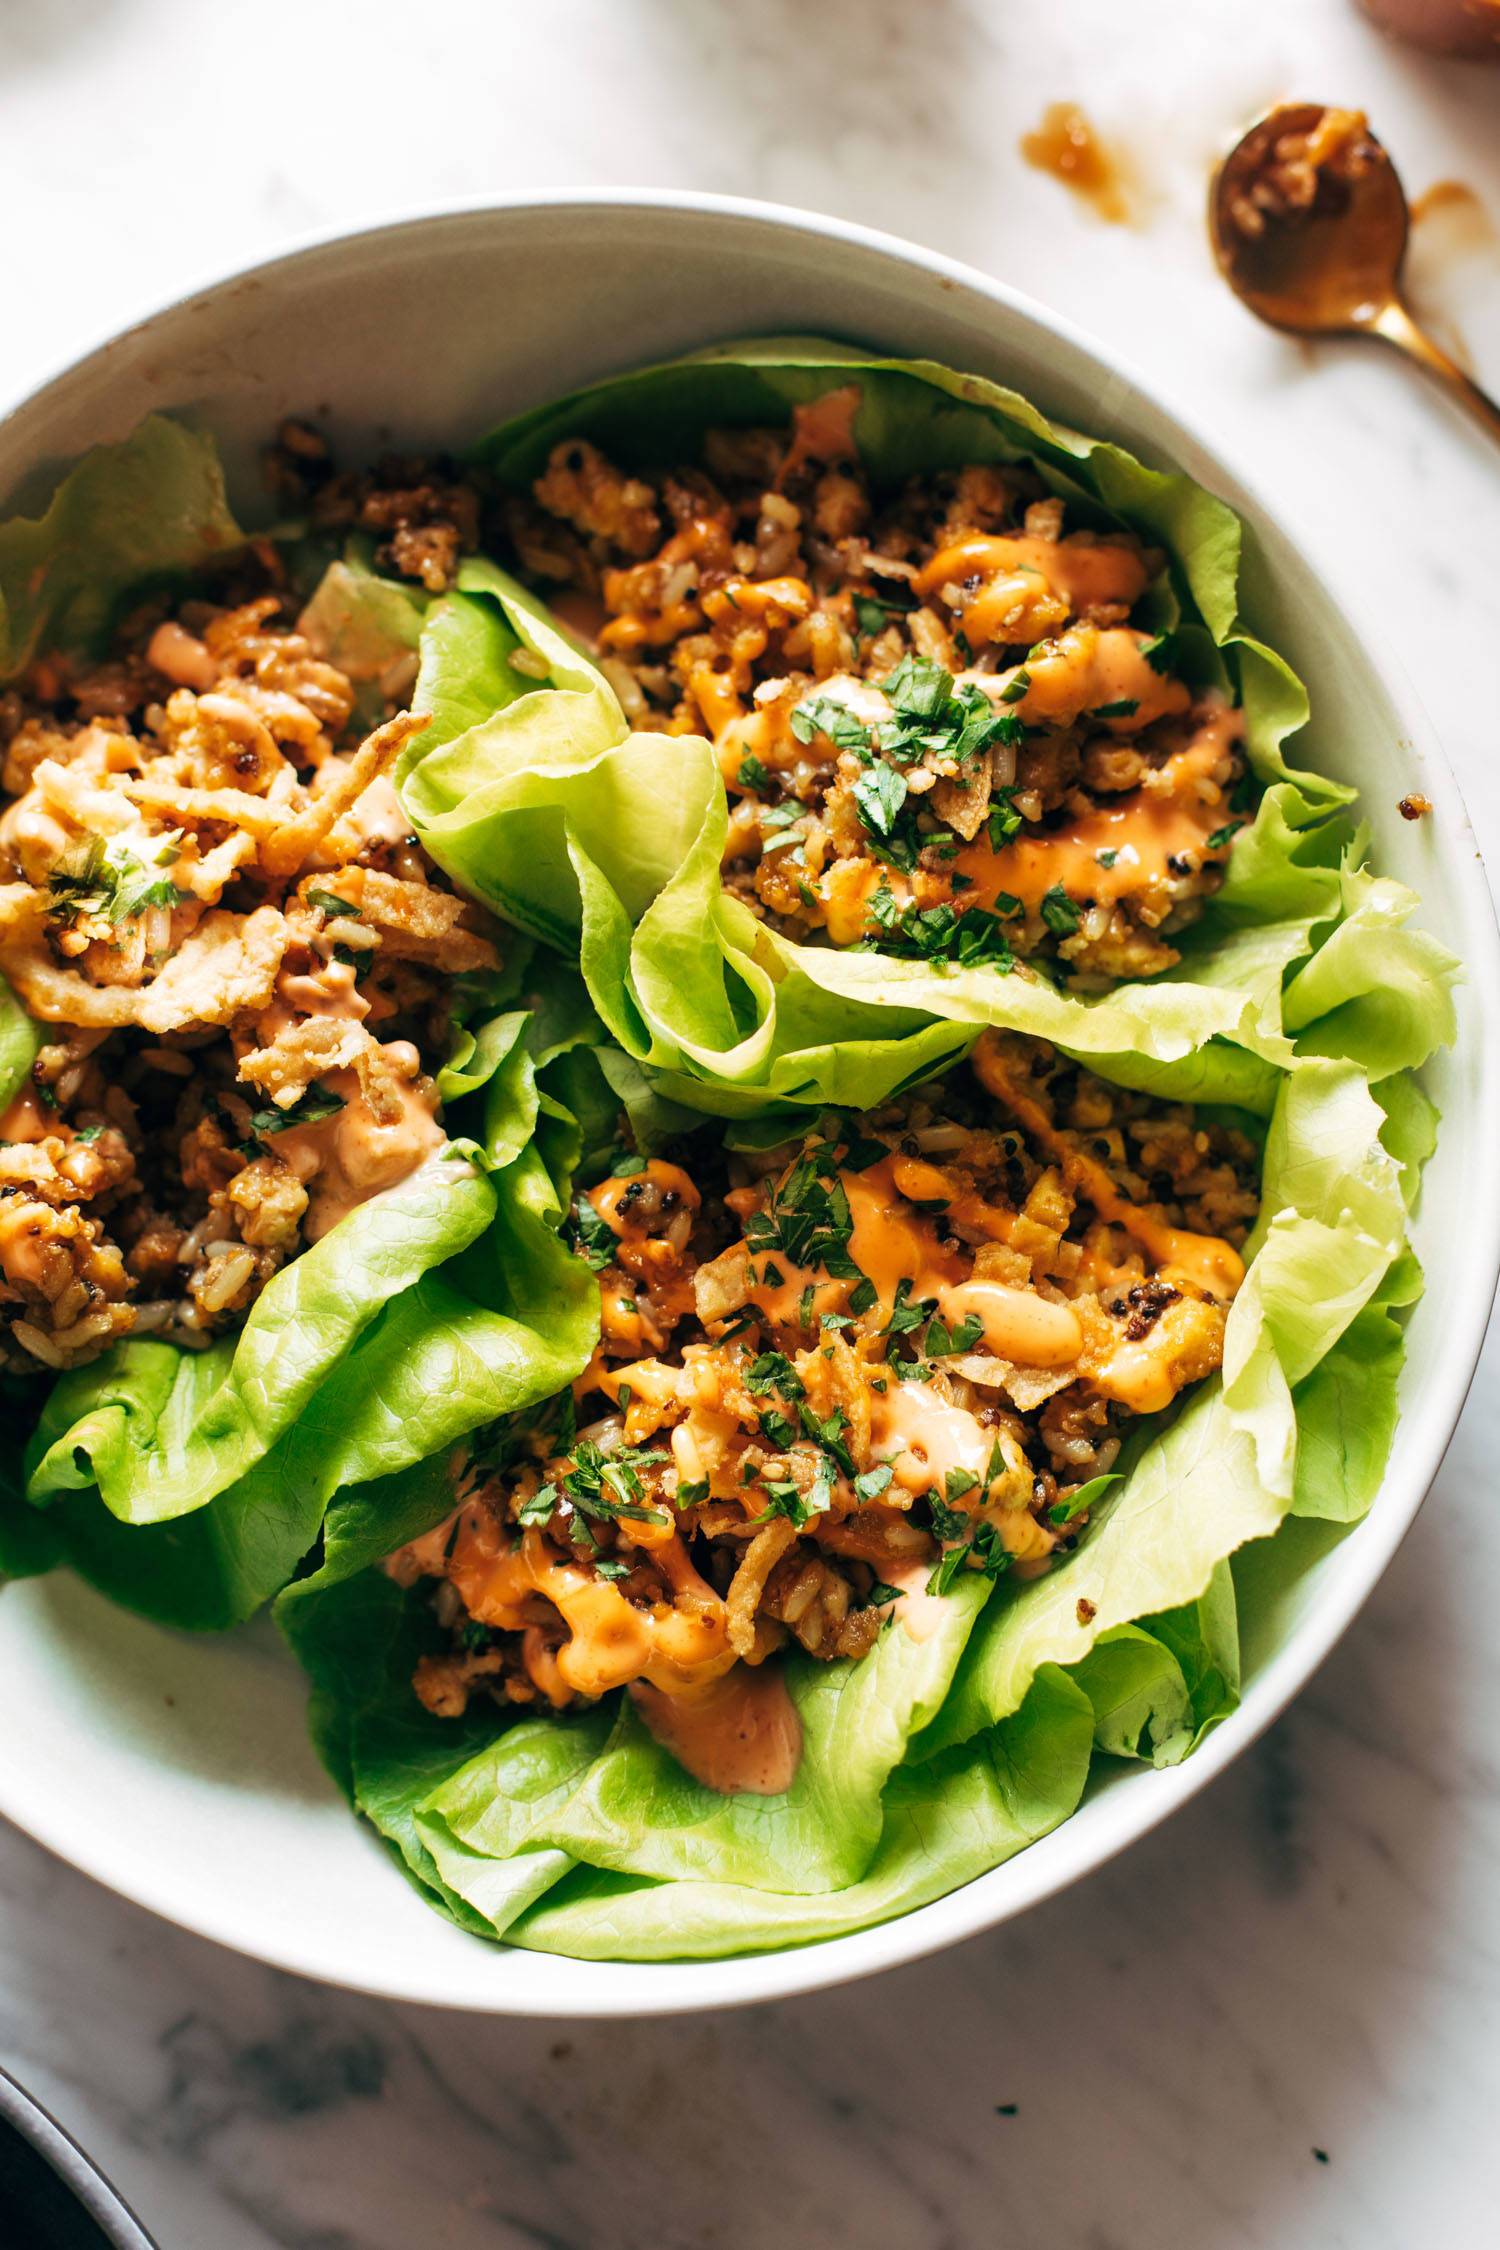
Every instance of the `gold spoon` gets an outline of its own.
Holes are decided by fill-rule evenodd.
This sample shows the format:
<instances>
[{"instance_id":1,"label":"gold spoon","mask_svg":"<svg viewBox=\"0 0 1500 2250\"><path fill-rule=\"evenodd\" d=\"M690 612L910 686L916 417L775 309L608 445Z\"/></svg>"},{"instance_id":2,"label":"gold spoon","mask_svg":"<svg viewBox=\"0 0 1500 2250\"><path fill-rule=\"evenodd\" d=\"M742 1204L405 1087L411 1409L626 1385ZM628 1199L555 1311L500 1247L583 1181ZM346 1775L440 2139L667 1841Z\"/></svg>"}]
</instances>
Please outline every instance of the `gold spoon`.
<instances>
[{"instance_id":1,"label":"gold spoon","mask_svg":"<svg viewBox=\"0 0 1500 2250\"><path fill-rule=\"evenodd\" d=\"M1209 225L1219 269L1241 300L1260 318L1284 331L1307 336L1375 336L1408 356L1440 381L1492 436L1500 439L1500 404L1471 379L1414 319L1401 293L1400 278L1409 233L1409 213L1400 181L1385 150L1357 120L1319 104L1279 104L1247 132L1218 167L1210 190ZM1282 212L1255 204L1252 190L1265 183L1285 136L1316 135L1326 122L1359 142L1356 160L1340 171L1319 172L1317 194L1309 207Z\"/></svg>"}]
</instances>

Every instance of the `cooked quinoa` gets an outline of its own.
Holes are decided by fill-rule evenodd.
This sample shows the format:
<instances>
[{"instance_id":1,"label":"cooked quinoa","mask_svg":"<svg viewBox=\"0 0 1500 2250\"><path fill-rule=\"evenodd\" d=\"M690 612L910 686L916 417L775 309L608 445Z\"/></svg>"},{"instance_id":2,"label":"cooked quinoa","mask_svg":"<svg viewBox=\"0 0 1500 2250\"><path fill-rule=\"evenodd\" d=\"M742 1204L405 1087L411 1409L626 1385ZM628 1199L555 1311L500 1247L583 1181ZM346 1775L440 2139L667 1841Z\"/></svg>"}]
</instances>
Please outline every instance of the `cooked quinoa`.
<instances>
[{"instance_id":1,"label":"cooked quinoa","mask_svg":"<svg viewBox=\"0 0 1500 2250\"><path fill-rule=\"evenodd\" d=\"M648 475L626 474L583 438L558 445L530 495L510 499L503 520L520 569L595 650L633 727L709 734L731 798L725 883L784 934L918 958L1009 967L1019 955L1050 954L1082 985L1155 975L1181 958L1173 940L1221 883L1233 833L1249 813L1240 714L1220 693L1190 686L1172 641L1133 622L1164 561L1131 534L1078 523L1030 467L982 465L911 480L894 496L874 492L856 450L857 381L796 410L790 428L708 431L699 462Z\"/></svg>"},{"instance_id":2,"label":"cooked quinoa","mask_svg":"<svg viewBox=\"0 0 1500 2250\"><path fill-rule=\"evenodd\" d=\"M889 1613L943 1594L961 1571L1033 1575L1074 1542L1135 1418L1158 1411L1220 1365L1226 1314L1244 1272L1238 1254L1257 1210L1257 1151L1240 1132L1105 1083L1038 1041L986 1032L964 1070L870 1114L824 1113L800 1140L758 1153L727 1153L709 1131L650 1161L627 1153L573 1204L573 1241L600 1277L603 1340L583 1377L541 1415L497 1427L458 1468L459 1503L450 1519L387 1560L400 1584L431 1578L450 1649L422 1659L414 1689L434 1713L460 1715L472 1693L560 1707L622 1687L682 1698L793 1645L822 1660L868 1653Z\"/></svg>"},{"instance_id":3,"label":"cooked quinoa","mask_svg":"<svg viewBox=\"0 0 1500 2250\"><path fill-rule=\"evenodd\" d=\"M357 1203L406 1177L444 1138L432 1074L447 1053L453 977L494 968L497 954L476 910L450 892L410 835L389 776L402 745L423 722L403 711L415 665L359 680L326 659L312 620L300 631L273 550L241 559L260 591L150 606L125 623L109 662L85 665L44 656L0 703L0 970L46 1033L28 1086L0 1120L0 1366L60 1369L91 1359L119 1337L153 1335L196 1346L241 1319L272 1275Z\"/></svg>"}]
</instances>

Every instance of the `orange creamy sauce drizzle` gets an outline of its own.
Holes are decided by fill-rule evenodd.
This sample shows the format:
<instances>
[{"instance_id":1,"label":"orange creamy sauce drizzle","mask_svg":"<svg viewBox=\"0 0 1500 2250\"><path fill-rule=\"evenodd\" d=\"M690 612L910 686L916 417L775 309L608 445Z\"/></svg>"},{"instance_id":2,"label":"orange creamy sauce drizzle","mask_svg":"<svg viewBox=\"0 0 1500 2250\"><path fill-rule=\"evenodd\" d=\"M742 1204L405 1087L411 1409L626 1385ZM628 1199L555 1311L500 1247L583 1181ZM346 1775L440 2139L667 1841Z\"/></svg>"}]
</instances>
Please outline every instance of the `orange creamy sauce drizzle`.
<instances>
[{"instance_id":1,"label":"orange creamy sauce drizzle","mask_svg":"<svg viewBox=\"0 0 1500 2250\"><path fill-rule=\"evenodd\" d=\"M1201 1293L1221 1298L1232 1297L1244 1279L1245 1266L1231 1245L1221 1239L1178 1229L1129 1203L1117 1190L1103 1166L1063 1138L1034 1099L1017 1088L991 1050L982 1045L975 1052L975 1069L985 1086L1006 1104L1028 1135L1054 1157L1066 1182L1086 1197L1103 1219L1130 1234L1159 1265L1166 1279L1178 1274Z\"/></svg>"},{"instance_id":2,"label":"orange creamy sauce drizzle","mask_svg":"<svg viewBox=\"0 0 1500 2250\"><path fill-rule=\"evenodd\" d=\"M310 1198L303 1231L314 1242L365 1201L406 1179L428 1155L445 1144L446 1135L433 1114L431 1100L413 1086L399 1087L401 1116L386 1123L376 1119L361 1094L353 1071L327 1073L323 1084L344 1098L345 1107L322 1120L289 1128L276 1137L276 1150L309 1187Z\"/></svg>"},{"instance_id":3,"label":"orange creamy sauce drizzle","mask_svg":"<svg viewBox=\"0 0 1500 2250\"><path fill-rule=\"evenodd\" d=\"M597 1698L640 1677L669 1695L701 1687L728 1671L737 1660L728 1642L723 1602L693 1568L681 1539L675 1535L653 1547L653 1560L663 1571L680 1606L660 1604L646 1611L631 1603L614 1585L561 1558L536 1528L527 1528L517 1542L487 1508L475 1502L432 1531L402 1550L403 1568L449 1577L471 1616L500 1630L524 1632L532 1622L527 1605L534 1594L546 1598L561 1614L572 1636L555 1656L561 1702L574 1693Z\"/></svg>"},{"instance_id":4,"label":"orange creamy sauce drizzle","mask_svg":"<svg viewBox=\"0 0 1500 2250\"><path fill-rule=\"evenodd\" d=\"M1240 713L1227 709L1211 716L1187 747L1166 759L1151 788L1142 787L1099 804L1061 830L1034 837L1018 837L997 851L980 839L960 850L953 865L971 880L965 896L987 907L1002 893L1018 898L1026 911L1035 912L1050 889L1060 884L1072 899L1112 906L1155 881L1169 881L1171 859L1190 854L1201 864L1224 864L1228 843L1210 846L1208 839L1226 825L1224 797L1211 775L1240 726Z\"/></svg>"},{"instance_id":5,"label":"orange creamy sauce drizzle","mask_svg":"<svg viewBox=\"0 0 1500 2250\"><path fill-rule=\"evenodd\" d=\"M1146 588L1146 569L1137 549L1089 540L1051 541L1031 535L976 535L939 550L914 580L916 592L925 597L955 583L961 587L972 577L991 578L1024 572L1037 574L1066 601L1073 614L1104 603L1134 604ZM965 630L972 646L977 634L987 639L981 607L985 592L981 586L965 610Z\"/></svg>"},{"instance_id":6,"label":"orange creamy sauce drizzle","mask_svg":"<svg viewBox=\"0 0 1500 2250\"><path fill-rule=\"evenodd\" d=\"M632 1682L629 1691L633 1704L653 1737L701 1784L720 1794L781 1795L792 1786L802 1755L802 1726L779 1666L768 1664L753 1667L742 1663L704 1689L668 1695L648 1682Z\"/></svg>"}]
</instances>

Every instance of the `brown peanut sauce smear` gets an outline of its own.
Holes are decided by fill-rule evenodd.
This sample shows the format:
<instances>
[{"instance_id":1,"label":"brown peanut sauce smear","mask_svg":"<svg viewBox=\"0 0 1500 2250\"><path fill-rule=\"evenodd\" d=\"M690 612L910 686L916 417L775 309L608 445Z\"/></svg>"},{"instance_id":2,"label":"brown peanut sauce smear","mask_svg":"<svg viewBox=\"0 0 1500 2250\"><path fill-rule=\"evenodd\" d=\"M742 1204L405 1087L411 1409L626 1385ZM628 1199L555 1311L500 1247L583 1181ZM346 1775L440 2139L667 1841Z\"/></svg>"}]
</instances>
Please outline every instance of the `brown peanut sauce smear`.
<instances>
[{"instance_id":1,"label":"brown peanut sauce smear","mask_svg":"<svg viewBox=\"0 0 1500 2250\"><path fill-rule=\"evenodd\" d=\"M570 1234L600 1280L601 1341L569 1395L483 1435L459 1467L454 1514L387 1560L399 1583L424 1588L447 1643L419 1664L413 1687L430 1711L455 1716L479 1693L510 1707L564 1709L627 1689L650 1732L706 1787L777 1795L793 1778L800 1738L788 1662L864 1660L886 1629L923 1640L942 1630L954 1586L1042 1572L1087 1533L1093 1479L1107 1477L1133 1417L1157 1410L1217 1368L1257 1201L1255 1148L1226 1125L1106 1084L1038 1041L990 1032L950 1077L867 1113L809 1116L780 1145L729 1147L711 1126L644 1158L628 1146L574 1199Z\"/></svg>"}]
</instances>

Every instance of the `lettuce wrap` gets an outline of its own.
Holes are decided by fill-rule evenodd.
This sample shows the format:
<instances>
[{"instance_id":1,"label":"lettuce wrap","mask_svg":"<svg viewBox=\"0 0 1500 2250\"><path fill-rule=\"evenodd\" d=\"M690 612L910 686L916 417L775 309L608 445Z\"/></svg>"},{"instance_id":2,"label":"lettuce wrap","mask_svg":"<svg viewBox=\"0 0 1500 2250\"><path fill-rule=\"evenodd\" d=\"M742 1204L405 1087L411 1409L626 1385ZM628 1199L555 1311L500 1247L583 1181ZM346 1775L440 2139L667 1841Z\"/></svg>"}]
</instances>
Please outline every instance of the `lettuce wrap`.
<instances>
[{"instance_id":1,"label":"lettuce wrap","mask_svg":"<svg viewBox=\"0 0 1500 2250\"><path fill-rule=\"evenodd\" d=\"M524 992L533 947L517 939L504 968L458 996L455 1050L439 1079L450 1139L398 1186L360 1205L273 1276L240 1329L195 1351L151 1338L128 1339L55 1380L36 1414L37 1380L11 1404L12 1454L0 1499L0 1572L19 1576L67 1562L117 1600L170 1624L208 1629L237 1623L281 1589L316 1541L332 1494L425 1460L483 1421L551 1394L586 1362L597 1331L597 1295L556 1236L561 1205L534 1141L539 1112L536 1068L569 1045L592 1016L574 974L553 963L536 994ZM181 585L241 544L212 441L155 416L122 444L93 452L63 480L44 515L0 526L0 679L18 671L42 648L101 654L120 606L164 584ZM304 615L357 683L416 648L425 599L382 578L354 551L321 567ZM43 1033L0 983L0 1110L25 1084Z\"/></svg>"},{"instance_id":2,"label":"lettuce wrap","mask_svg":"<svg viewBox=\"0 0 1500 2250\"><path fill-rule=\"evenodd\" d=\"M1026 460L1091 522L1126 525L1165 546L1171 565L1147 598L1151 623L1190 649L1200 677L1233 693L1244 706L1249 762L1262 792L1254 821L1237 835L1224 885L1182 940L1183 962L1169 974L1086 999L1067 994L1032 966L961 968L790 941L772 932L718 883L728 804L710 744L694 736L630 733L611 687L521 585L486 562L470 562L425 629L416 702L433 720L404 760L402 797L431 856L503 915L576 955L611 1037L668 1091L718 1112L743 1114L768 1101L869 1104L914 1081L991 1023L1051 1039L1128 1084L1270 1111L1276 1076L1307 1026L1281 1010L1285 977L1347 913L1348 790L1288 763L1287 743L1308 718L1305 690L1238 615L1243 529L1230 510L1185 477L1147 468L1121 450L1055 426L1013 391L924 362L884 361L831 345L798 341L740 346L610 380L512 422L477 448L477 464L507 487L525 488L563 436L592 438L625 468L690 458L705 428L775 422L852 373L862 397L854 427L863 463L878 484L963 463ZM1433 959L1391 899L1378 946L1363 942L1346 968L1350 1008L1412 975L1424 993ZM526 667L545 668L566 713Z\"/></svg>"},{"instance_id":3,"label":"lettuce wrap","mask_svg":"<svg viewBox=\"0 0 1500 2250\"><path fill-rule=\"evenodd\" d=\"M816 1940L903 1912L1002 1862L1073 1811L1096 1758L1175 1764L1237 1705L1241 1630L1232 1557L1273 1537L1292 1512L1347 1528L1372 1500L1394 1425L1403 1313L1421 1285L1406 1239L1409 1202L1431 1141L1432 1111L1409 1077L1387 1077L1376 1096L1361 1062L1310 1057L1282 1069L1265 1143L1262 1208L1226 1332L1224 1367L1130 1445L1076 1552L1036 1580L996 1584L962 1573L945 1599L941 1631L922 1641L893 1619L868 1659L828 1664L792 1653L785 1676L804 1731L804 1762L783 1796L723 1798L686 1776L621 1696L562 1716L433 1718L411 1693L412 1668L443 1642L421 1590L402 1590L371 1565L451 1511L451 1480L389 1482L333 1504L321 1568L282 1595L276 1614L314 1681L315 1734L332 1771L425 1895L470 1929L517 1944L599 1958L705 1957ZM1427 1036L1444 1022L1447 968L1432 978ZM618 1056L600 1052L592 1064L625 1085ZM1350 1003L1330 987L1329 1017Z\"/></svg>"}]
</instances>

